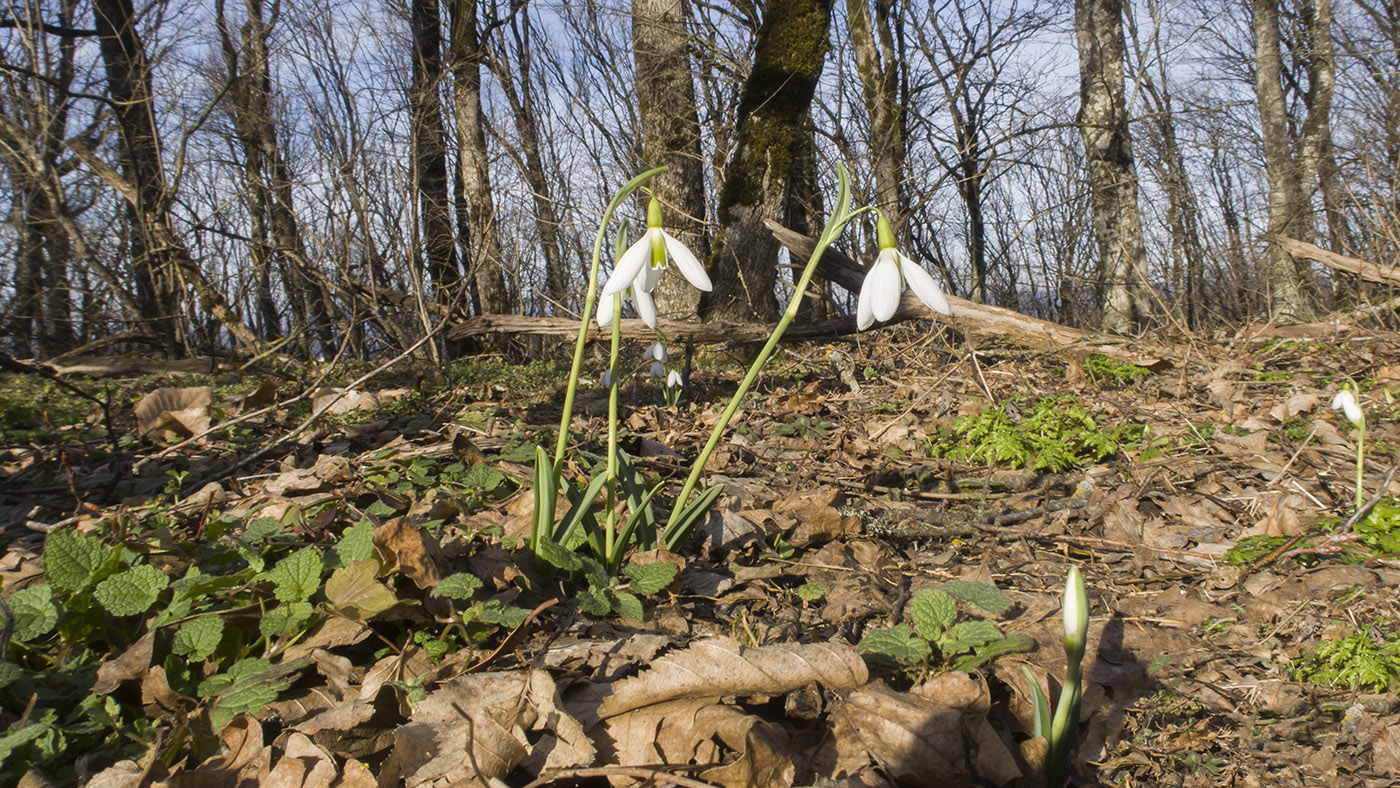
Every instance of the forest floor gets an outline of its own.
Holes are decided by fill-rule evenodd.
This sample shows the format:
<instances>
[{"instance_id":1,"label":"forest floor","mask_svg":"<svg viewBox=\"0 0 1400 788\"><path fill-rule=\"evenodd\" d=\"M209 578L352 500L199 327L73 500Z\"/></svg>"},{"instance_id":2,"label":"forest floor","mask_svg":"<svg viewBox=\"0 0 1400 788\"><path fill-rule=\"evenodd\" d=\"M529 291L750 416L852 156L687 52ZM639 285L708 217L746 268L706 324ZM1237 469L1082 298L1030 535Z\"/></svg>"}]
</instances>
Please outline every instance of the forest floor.
<instances>
[{"instance_id":1,"label":"forest floor","mask_svg":"<svg viewBox=\"0 0 1400 788\"><path fill-rule=\"evenodd\" d=\"M1056 697L1066 668L1060 611L1067 568L1079 565L1088 585L1091 624L1079 732L1068 784L1127 786L1386 786L1400 779L1400 483L1400 335L1370 334L1290 341L1226 340L1177 348L1182 356L1148 370L1101 358L949 343L950 333L919 322L832 345L797 345L780 350L710 463L705 484L725 484L717 505L681 548L635 554L618 580L590 578L589 566L540 571L527 555L534 446L554 446L566 365L475 357L436 368L400 365L374 376L299 433L314 404L370 369L283 366L69 381L111 406L110 433L98 408L39 375L1 377L0 523L6 541L0 571L8 616L0 675L0 783L35 785L324 786L423 785L1044 786L1045 740L1033 737L1032 679ZM735 363L697 360L679 404L666 407L641 361L623 383L625 446L644 477L679 483L742 372ZM606 393L582 388L567 476L584 479L600 463ZM1371 508L1355 523L1357 430L1328 405L1351 378L1367 418L1363 493Z\"/></svg>"}]
</instances>

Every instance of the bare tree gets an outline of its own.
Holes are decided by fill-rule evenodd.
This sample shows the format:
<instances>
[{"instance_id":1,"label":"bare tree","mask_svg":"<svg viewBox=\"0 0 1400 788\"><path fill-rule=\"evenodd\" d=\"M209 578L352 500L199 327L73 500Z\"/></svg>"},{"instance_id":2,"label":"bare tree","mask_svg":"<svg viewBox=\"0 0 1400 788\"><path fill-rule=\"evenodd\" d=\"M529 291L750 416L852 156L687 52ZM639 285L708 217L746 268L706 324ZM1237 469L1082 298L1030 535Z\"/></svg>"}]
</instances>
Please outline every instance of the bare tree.
<instances>
[{"instance_id":1,"label":"bare tree","mask_svg":"<svg viewBox=\"0 0 1400 788\"><path fill-rule=\"evenodd\" d=\"M775 292L778 245L763 224L764 219L781 219L788 203L795 159L800 153L803 140L801 130L824 64L831 14L830 0L770 0L755 45L754 64L745 81L738 111L739 123L720 194L715 218L721 229L712 249L709 267L714 291L701 299L701 311L708 319L772 321L778 316Z\"/></svg>"},{"instance_id":2,"label":"bare tree","mask_svg":"<svg viewBox=\"0 0 1400 788\"><path fill-rule=\"evenodd\" d=\"M639 158L644 169L665 165L669 170L653 181L653 190L668 211L668 228L704 261L709 255L707 236L701 232L705 216L705 184L701 135L686 21L686 0L632 0L632 41L641 134L641 148ZM678 277L662 277L654 294L658 315L667 319L684 319L695 314L701 294Z\"/></svg>"},{"instance_id":3,"label":"bare tree","mask_svg":"<svg viewBox=\"0 0 1400 788\"><path fill-rule=\"evenodd\" d=\"M1318 185L1319 171L1331 144L1330 116L1334 82L1330 0L1313 0L1301 7L1300 17L1307 42L1289 40L1290 44L1307 51L1293 58L1298 68L1285 68L1280 29L1280 6L1278 0L1252 0L1256 60L1255 85L1268 181L1269 209L1268 230L1272 233L1311 242L1314 235L1311 225L1311 199ZM1267 280L1270 290L1270 309L1275 319L1289 321L1304 319L1312 312L1304 296L1302 276L1297 262L1277 244L1269 249ZM1300 130L1295 136L1289 129L1294 125L1289 109L1287 93L1290 87L1301 95L1304 111Z\"/></svg>"},{"instance_id":4,"label":"bare tree","mask_svg":"<svg viewBox=\"0 0 1400 788\"><path fill-rule=\"evenodd\" d=\"M496 209L491 184L489 152L487 146L481 96L483 55L480 38L477 0L451 0L450 68L453 79L453 114L458 137L460 181L467 222L461 230L467 241L464 245L470 252L469 276L474 278L479 312L494 314L507 313L510 309L503 271L504 257L497 231Z\"/></svg>"},{"instance_id":5,"label":"bare tree","mask_svg":"<svg viewBox=\"0 0 1400 788\"><path fill-rule=\"evenodd\" d=\"M446 130L443 122L441 90L443 81L441 27L438 0L410 0L410 26L412 34L412 73L409 95L414 156L414 177L418 198L422 245L437 302L445 306L455 303L461 287L462 274L458 264L452 222L453 205L449 189Z\"/></svg>"},{"instance_id":6,"label":"bare tree","mask_svg":"<svg viewBox=\"0 0 1400 788\"><path fill-rule=\"evenodd\" d=\"M1102 327L1107 331L1128 333L1143 329L1149 314L1146 286L1146 259L1138 197L1138 183L1132 147L1125 92L1125 49L1122 0L1075 0L1076 33L1080 64L1080 107L1078 120L1088 165L1094 225L1100 253L1100 277L1103 310Z\"/></svg>"}]
</instances>

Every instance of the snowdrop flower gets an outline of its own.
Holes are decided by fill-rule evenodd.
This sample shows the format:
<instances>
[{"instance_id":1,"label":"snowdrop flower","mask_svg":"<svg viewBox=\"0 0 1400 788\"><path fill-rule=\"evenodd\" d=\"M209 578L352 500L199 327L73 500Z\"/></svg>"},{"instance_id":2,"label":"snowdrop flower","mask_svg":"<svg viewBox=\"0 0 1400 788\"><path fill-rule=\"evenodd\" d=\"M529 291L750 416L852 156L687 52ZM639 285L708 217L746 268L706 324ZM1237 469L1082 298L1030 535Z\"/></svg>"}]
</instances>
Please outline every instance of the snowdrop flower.
<instances>
[{"instance_id":1,"label":"snowdrop flower","mask_svg":"<svg viewBox=\"0 0 1400 788\"><path fill-rule=\"evenodd\" d=\"M654 329L656 325L656 311L653 298L649 293L639 291L630 286L625 293L626 298L633 303L639 316L647 326ZM598 309L597 320L600 328L605 328L610 324L613 317L613 310L610 306ZM611 299L607 299L607 303L611 304Z\"/></svg>"},{"instance_id":2,"label":"snowdrop flower","mask_svg":"<svg viewBox=\"0 0 1400 788\"><path fill-rule=\"evenodd\" d=\"M661 378L666 377L666 371L663 365L660 361L653 361L650 367L650 375L654 378Z\"/></svg>"},{"instance_id":3,"label":"snowdrop flower","mask_svg":"<svg viewBox=\"0 0 1400 788\"><path fill-rule=\"evenodd\" d=\"M1334 398L1331 405L1332 410L1340 410L1347 419L1354 425L1361 425L1364 417L1363 413L1352 392L1348 389L1342 389Z\"/></svg>"},{"instance_id":4,"label":"snowdrop flower","mask_svg":"<svg viewBox=\"0 0 1400 788\"><path fill-rule=\"evenodd\" d=\"M609 370L605 370L600 379L599 385L604 388L609 388L612 384L612 373L610 369Z\"/></svg>"},{"instance_id":5,"label":"snowdrop flower","mask_svg":"<svg viewBox=\"0 0 1400 788\"><path fill-rule=\"evenodd\" d=\"M711 281L700 262L686 246L663 229L660 202L654 197L649 201L646 233L622 255L601 291L604 297L623 292L630 288L641 312L641 296L645 293L648 302L662 271L668 267L668 261L674 261L682 274L697 290L712 291ZM655 310L651 307L653 328Z\"/></svg>"},{"instance_id":6,"label":"snowdrop flower","mask_svg":"<svg viewBox=\"0 0 1400 788\"><path fill-rule=\"evenodd\" d=\"M669 361L669 355L664 345L660 342L656 342L647 348L644 358L653 358L655 361L664 363Z\"/></svg>"},{"instance_id":7,"label":"snowdrop flower","mask_svg":"<svg viewBox=\"0 0 1400 788\"><path fill-rule=\"evenodd\" d=\"M666 380L666 387L678 389L683 386L683 380L680 371L672 369L669 373Z\"/></svg>"},{"instance_id":8,"label":"snowdrop flower","mask_svg":"<svg viewBox=\"0 0 1400 788\"><path fill-rule=\"evenodd\" d=\"M924 269L896 249L892 229L883 215L877 214L877 240L880 251L864 280L858 299L857 322L858 330L864 330L875 322L889 320L898 308L902 292L906 284L927 307L941 314L951 315L950 307L940 287Z\"/></svg>"}]
</instances>

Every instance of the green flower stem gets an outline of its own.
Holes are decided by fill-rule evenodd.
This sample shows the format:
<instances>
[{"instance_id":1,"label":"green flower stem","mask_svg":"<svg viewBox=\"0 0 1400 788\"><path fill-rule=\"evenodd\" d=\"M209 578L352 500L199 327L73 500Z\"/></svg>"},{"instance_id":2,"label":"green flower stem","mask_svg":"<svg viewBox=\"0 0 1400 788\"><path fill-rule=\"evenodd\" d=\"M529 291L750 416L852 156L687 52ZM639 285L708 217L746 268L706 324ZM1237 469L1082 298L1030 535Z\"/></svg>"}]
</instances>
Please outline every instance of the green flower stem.
<instances>
[{"instance_id":1,"label":"green flower stem","mask_svg":"<svg viewBox=\"0 0 1400 788\"><path fill-rule=\"evenodd\" d=\"M622 294L618 293L612 299L613 318L611 322L611 346L608 364L609 375L608 436L605 531L605 546L604 551L609 567L613 564L615 549L615 493L617 484L619 375L617 371L620 354Z\"/></svg>"},{"instance_id":2,"label":"green flower stem","mask_svg":"<svg viewBox=\"0 0 1400 788\"><path fill-rule=\"evenodd\" d=\"M663 166L646 171L629 181L614 197L604 211L597 234L590 268L579 332L568 380L558 438L553 460L553 471L556 478L561 474L564 456L568 443L572 412L589 331L589 321L597 298L598 276L603 247L607 237L608 226L615 212L630 195L656 175L668 169Z\"/></svg>"},{"instance_id":3,"label":"green flower stem","mask_svg":"<svg viewBox=\"0 0 1400 788\"><path fill-rule=\"evenodd\" d=\"M772 355L786 330L798 313L802 297L814 276L817 264L827 248L840 234L848 222L859 214L873 210L870 206L849 212L849 182L843 165L837 164L840 187L836 208L823 231L795 289L794 295L773 332L750 367L714 428L707 442L695 462L676 500L664 530L669 538L695 488L709 458L719 442L743 398L752 386L762 368ZM667 544L668 548L675 548L674 544Z\"/></svg>"},{"instance_id":4,"label":"green flower stem","mask_svg":"<svg viewBox=\"0 0 1400 788\"><path fill-rule=\"evenodd\" d=\"M1356 469L1356 484L1355 497L1357 512L1365 505L1365 496L1363 490L1364 447L1366 432L1366 422L1364 415L1357 427L1358 431Z\"/></svg>"}]
</instances>

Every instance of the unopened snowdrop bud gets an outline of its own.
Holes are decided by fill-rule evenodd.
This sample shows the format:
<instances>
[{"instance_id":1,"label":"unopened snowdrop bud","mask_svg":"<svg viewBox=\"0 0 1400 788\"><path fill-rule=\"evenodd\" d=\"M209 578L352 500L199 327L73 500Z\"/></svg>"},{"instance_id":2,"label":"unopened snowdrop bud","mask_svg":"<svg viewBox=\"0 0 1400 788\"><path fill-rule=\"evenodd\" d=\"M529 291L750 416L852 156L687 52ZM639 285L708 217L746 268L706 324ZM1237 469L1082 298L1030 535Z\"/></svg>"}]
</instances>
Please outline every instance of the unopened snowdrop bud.
<instances>
[{"instance_id":1,"label":"unopened snowdrop bud","mask_svg":"<svg viewBox=\"0 0 1400 788\"><path fill-rule=\"evenodd\" d=\"M1077 566L1072 566L1069 571L1065 588L1063 605L1064 645L1069 664L1077 664L1085 652L1088 627L1088 603L1082 574Z\"/></svg>"}]
</instances>

